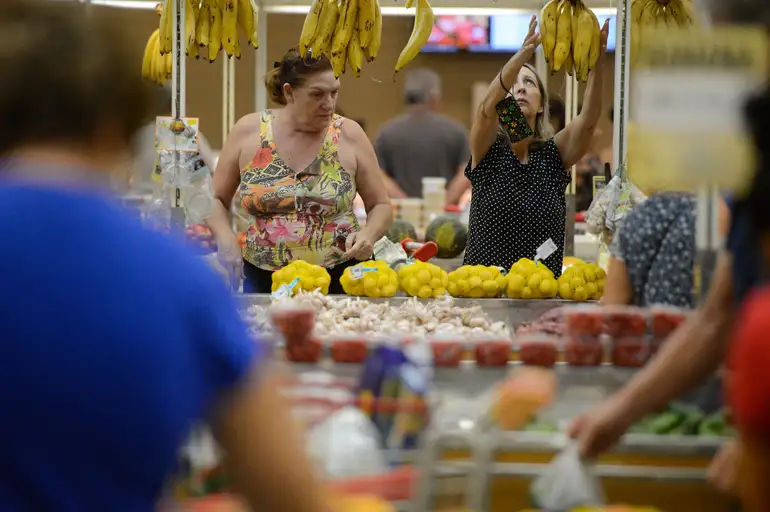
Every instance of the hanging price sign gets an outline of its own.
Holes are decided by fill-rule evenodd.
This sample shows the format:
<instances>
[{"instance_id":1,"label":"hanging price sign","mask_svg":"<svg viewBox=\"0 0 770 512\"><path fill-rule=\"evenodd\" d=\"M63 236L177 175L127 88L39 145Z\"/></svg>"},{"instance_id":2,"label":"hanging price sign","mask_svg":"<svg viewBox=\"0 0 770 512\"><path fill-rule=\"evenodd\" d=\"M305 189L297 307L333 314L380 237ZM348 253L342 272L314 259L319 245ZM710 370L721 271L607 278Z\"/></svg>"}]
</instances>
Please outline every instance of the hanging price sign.
<instances>
[{"instance_id":1,"label":"hanging price sign","mask_svg":"<svg viewBox=\"0 0 770 512\"><path fill-rule=\"evenodd\" d=\"M627 166L629 179L642 189L695 190L706 185L740 193L747 188L754 171L754 150L744 122L744 106L748 98L766 84L768 79L768 41L764 30L744 27L726 27L710 30L686 30L664 29L641 40L639 56L631 71Z\"/></svg>"}]
</instances>

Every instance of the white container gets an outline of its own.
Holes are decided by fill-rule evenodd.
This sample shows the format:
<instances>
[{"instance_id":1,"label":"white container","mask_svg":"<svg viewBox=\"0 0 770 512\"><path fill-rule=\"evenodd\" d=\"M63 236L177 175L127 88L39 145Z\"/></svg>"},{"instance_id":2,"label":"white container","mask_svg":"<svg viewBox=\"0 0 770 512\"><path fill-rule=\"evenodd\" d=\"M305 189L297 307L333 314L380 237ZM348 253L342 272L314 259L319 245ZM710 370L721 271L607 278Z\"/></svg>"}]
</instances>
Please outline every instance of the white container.
<instances>
[{"instance_id":1,"label":"white container","mask_svg":"<svg viewBox=\"0 0 770 512\"><path fill-rule=\"evenodd\" d=\"M422 180L422 187L423 197L434 194L445 194L447 182L446 178L440 177L423 177Z\"/></svg>"},{"instance_id":2,"label":"white container","mask_svg":"<svg viewBox=\"0 0 770 512\"><path fill-rule=\"evenodd\" d=\"M414 226L417 227L422 225L423 207L423 199L407 198L393 201L399 206L399 212L398 216L400 219L410 223Z\"/></svg>"}]
</instances>

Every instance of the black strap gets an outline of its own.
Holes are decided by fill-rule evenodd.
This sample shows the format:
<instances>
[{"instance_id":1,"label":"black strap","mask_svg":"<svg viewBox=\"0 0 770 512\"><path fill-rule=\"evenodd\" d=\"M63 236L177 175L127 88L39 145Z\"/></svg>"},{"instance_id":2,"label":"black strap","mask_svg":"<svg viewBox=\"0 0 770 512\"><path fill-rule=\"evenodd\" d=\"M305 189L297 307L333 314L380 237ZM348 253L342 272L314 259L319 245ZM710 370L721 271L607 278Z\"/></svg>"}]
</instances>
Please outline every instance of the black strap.
<instances>
[{"instance_id":1,"label":"black strap","mask_svg":"<svg viewBox=\"0 0 770 512\"><path fill-rule=\"evenodd\" d=\"M505 90L507 94L512 94L510 90L504 84L502 80L502 69L498 74L499 80L501 87Z\"/></svg>"}]
</instances>

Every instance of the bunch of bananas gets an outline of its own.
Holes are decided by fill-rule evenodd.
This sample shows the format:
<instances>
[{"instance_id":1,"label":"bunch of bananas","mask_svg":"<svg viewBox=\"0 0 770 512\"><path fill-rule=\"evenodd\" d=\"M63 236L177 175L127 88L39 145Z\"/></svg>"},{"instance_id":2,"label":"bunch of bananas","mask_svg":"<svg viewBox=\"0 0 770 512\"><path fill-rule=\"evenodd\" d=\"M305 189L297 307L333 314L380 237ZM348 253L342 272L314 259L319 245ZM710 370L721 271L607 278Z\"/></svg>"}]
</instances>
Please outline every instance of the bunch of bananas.
<instances>
[{"instance_id":1,"label":"bunch of bananas","mask_svg":"<svg viewBox=\"0 0 770 512\"><path fill-rule=\"evenodd\" d=\"M169 53L162 55L160 52L160 30L156 29L148 39L145 50L142 63L142 77L158 85L163 86L171 78L172 70L172 55Z\"/></svg>"},{"instance_id":2,"label":"bunch of bananas","mask_svg":"<svg viewBox=\"0 0 770 512\"><path fill-rule=\"evenodd\" d=\"M513 265L507 277L507 287L506 292L509 297L515 299L548 299L556 297L558 289L557 282L552 272L544 265L525 258L522 258Z\"/></svg>"},{"instance_id":3,"label":"bunch of bananas","mask_svg":"<svg viewBox=\"0 0 770 512\"><path fill-rule=\"evenodd\" d=\"M664 27L685 29L690 28L697 23L692 0L633 0L631 10L632 25L631 30L631 55L632 60L638 57L638 49L643 38L649 36L649 30Z\"/></svg>"},{"instance_id":4,"label":"bunch of bananas","mask_svg":"<svg viewBox=\"0 0 770 512\"><path fill-rule=\"evenodd\" d=\"M272 291L275 292L283 285L293 286L291 290L292 294L294 294L301 290L311 292L317 289L324 294L328 294L331 278L327 270L323 267L300 260L298 260L273 273L272 278Z\"/></svg>"},{"instance_id":5,"label":"bunch of bananas","mask_svg":"<svg viewBox=\"0 0 770 512\"><path fill-rule=\"evenodd\" d=\"M402 266L398 272L399 285L406 294L413 297L418 297L422 299L437 298L445 295L448 284L448 275L444 270L437 266L432 264L419 261Z\"/></svg>"},{"instance_id":6,"label":"bunch of bananas","mask_svg":"<svg viewBox=\"0 0 770 512\"><path fill-rule=\"evenodd\" d=\"M230 57L241 58L240 41L238 27L242 30L249 44L254 48L258 47L257 10L254 0L185 0L184 43L187 55L194 54L197 59L200 51L209 62L214 62L222 49ZM142 68L142 76L162 86L172 75L173 28L172 0L165 0L156 6L156 11L160 16L160 27L149 37L145 50Z\"/></svg>"},{"instance_id":7,"label":"bunch of bananas","mask_svg":"<svg viewBox=\"0 0 770 512\"><path fill-rule=\"evenodd\" d=\"M506 276L499 267L478 265L464 265L455 270L448 275L448 281L447 290L453 297L474 298L491 298L498 297L502 291L506 290L507 280Z\"/></svg>"},{"instance_id":8,"label":"bunch of bananas","mask_svg":"<svg viewBox=\"0 0 770 512\"><path fill-rule=\"evenodd\" d=\"M394 296L398 290L398 280L397 273L385 263L381 261L376 260L363 262L351 267L346 268L340 280L342 287L346 294L359 297L363 296L372 298L383 297L389 298Z\"/></svg>"},{"instance_id":9,"label":"bunch of bananas","mask_svg":"<svg viewBox=\"0 0 770 512\"><path fill-rule=\"evenodd\" d=\"M310 51L313 56L326 55L332 63L335 76L342 76L349 63L355 76L360 77L364 61L371 62L378 56L382 39L382 16L379 0L314 0L305 19L298 46L301 55L306 55ZM416 21L411 35L397 62L396 71L400 70L417 55L429 38L432 29L434 16L428 0L417 0ZM407 0L407 8L411 7L415 0Z\"/></svg>"},{"instance_id":10,"label":"bunch of bananas","mask_svg":"<svg viewBox=\"0 0 770 512\"><path fill-rule=\"evenodd\" d=\"M578 301L595 300L600 299L603 293L606 274L604 270L594 263L589 263L585 264L576 264L571 266L565 270L558 280L558 294L562 299Z\"/></svg>"},{"instance_id":11,"label":"bunch of bananas","mask_svg":"<svg viewBox=\"0 0 770 512\"><path fill-rule=\"evenodd\" d=\"M570 76L574 76L581 82L587 81L589 73L593 70L598 60L601 49L601 30L596 16L593 11L585 6L582 0L550 0L542 9L539 16L539 26L544 54L550 70L555 73L564 68Z\"/></svg>"}]
</instances>

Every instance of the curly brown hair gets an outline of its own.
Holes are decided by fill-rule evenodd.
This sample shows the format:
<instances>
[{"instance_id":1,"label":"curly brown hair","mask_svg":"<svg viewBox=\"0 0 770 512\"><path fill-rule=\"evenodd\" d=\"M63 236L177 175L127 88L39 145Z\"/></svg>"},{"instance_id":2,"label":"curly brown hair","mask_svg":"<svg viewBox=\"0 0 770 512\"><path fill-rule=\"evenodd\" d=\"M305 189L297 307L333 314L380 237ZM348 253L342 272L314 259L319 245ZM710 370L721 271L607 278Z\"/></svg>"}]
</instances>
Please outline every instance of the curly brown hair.
<instances>
[{"instance_id":1,"label":"curly brown hair","mask_svg":"<svg viewBox=\"0 0 770 512\"><path fill-rule=\"evenodd\" d=\"M133 135L150 117L150 85L143 83L122 24L87 12L88 6L77 2L55 2L40 0L2 0L0 11L0 81L0 155L25 146L43 144L86 146L98 139L113 138L115 143L128 145Z\"/></svg>"}]
</instances>

